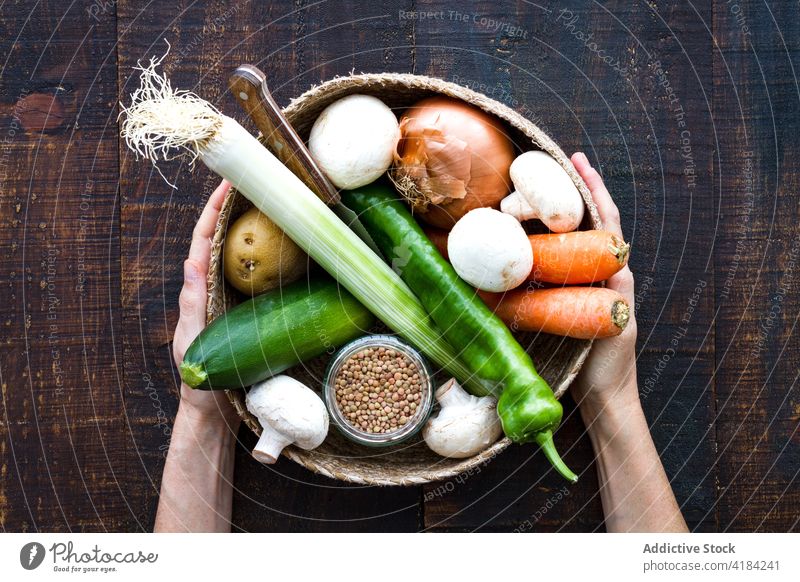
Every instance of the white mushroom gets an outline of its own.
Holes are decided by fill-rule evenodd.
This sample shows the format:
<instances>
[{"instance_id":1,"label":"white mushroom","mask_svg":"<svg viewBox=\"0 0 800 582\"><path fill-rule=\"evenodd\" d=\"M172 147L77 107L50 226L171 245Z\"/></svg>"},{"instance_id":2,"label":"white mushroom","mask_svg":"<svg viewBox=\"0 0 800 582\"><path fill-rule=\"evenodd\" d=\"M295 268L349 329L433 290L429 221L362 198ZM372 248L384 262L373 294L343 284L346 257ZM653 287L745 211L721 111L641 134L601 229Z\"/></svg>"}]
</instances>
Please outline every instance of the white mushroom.
<instances>
[{"instance_id":1,"label":"white mushroom","mask_svg":"<svg viewBox=\"0 0 800 582\"><path fill-rule=\"evenodd\" d=\"M537 213L531 206L523 195L519 191L515 191L510 194L501 200L500 207L501 212L511 215L521 222L527 220L533 219L538 217Z\"/></svg>"},{"instance_id":2,"label":"white mushroom","mask_svg":"<svg viewBox=\"0 0 800 582\"><path fill-rule=\"evenodd\" d=\"M287 445L292 444L307 450L314 449L322 443L327 435L329 424L328 414L324 404L318 395L308 387L293 378L284 375L280 375L268 379L252 387L246 397L246 408L258 418L262 428L262 434L252 453L253 457L263 463L270 464L275 463L280 453Z\"/></svg>"},{"instance_id":3,"label":"white mushroom","mask_svg":"<svg viewBox=\"0 0 800 582\"><path fill-rule=\"evenodd\" d=\"M400 134L399 123L390 108L374 96L356 94L339 99L324 109L315 122L311 130L308 146L313 157L333 184L340 189L352 189L371 183L383 174L391 165Z\"/></svg>"},{"instance_id":4,"label":"white mushroom","mask_svg":"<svg viewBox=\"0 0 800 582\"><path fill-rule=\"evenodd\" d=\"M551 231L559 233L574 231L580 225L584 214L584 202L577 188L568 174L557 161L544 151L531 151L518 156L510 166L510 177L517 190L501 201L501 210L521 221L536 218L540 219Z\"/></svg>"},{"instance_id":5,"label":"white mushroom","mask_svg":"<svg viewBox=\"0 0 800 582\"><path fill-rule=\"evenodd\" d=\"M496 292L502 292L518 286L526 280L533 267L533 256L530 242L520 223L513 217L490 208L478 208L469 212L456 223L448 237L448 255L452 265L462 279L481 290Z\"/></svg>"},{"instance_id":6,"label":"white mushroom","mask_svg":"<svg viewBox=\"0 0 800 582\"><path fill-rule=\"evenodd\" d=\"M496 411L497 400L492 396L481 397L473 396L464 391L455 380L451 379L440 387L436 393L436 398L441 407L439 414L429 420L423 430L423 436L426 443L437 454L451 458L463 458L470 457L484 450L497 440L502 432L502 427Z\"/></svg>"}]
</instances>

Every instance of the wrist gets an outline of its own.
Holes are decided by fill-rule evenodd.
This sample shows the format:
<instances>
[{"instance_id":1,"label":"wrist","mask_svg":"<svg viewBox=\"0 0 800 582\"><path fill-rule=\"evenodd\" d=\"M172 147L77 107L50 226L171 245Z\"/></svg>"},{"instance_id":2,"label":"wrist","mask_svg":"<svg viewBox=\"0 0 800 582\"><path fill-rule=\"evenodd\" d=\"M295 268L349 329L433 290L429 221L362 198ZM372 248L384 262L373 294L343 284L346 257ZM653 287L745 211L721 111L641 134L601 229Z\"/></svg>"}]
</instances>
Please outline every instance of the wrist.
<instances>
[{"instance_id":1,"label":"wrist","mask_svg":"<svg viewBox=\"0 0 800 582\"><path fill-rule=\"evenodd\" d=\"M218 411L210 413L199 408L181 398L176 415L174 432L192 434L195 438L212 439L222 441L228 438L235 440L241 420L237 415L230 419Z\"/></svg>"},{"instance_id":2,"label":"wrist","mask_svg":"<svg viewBox=\"0 0 800 582\"><path fill-rule=\"evenodd\" d=\"M178 407L162 479L161 493L154 531L230 531L233 473L237 434L220 413L204 412L188 401L182 400Z\"/></svg>"},{"instance_id":3,"label":"wrist","mask_svg":"<svg viewBox=\"0 0 800 582\"><path fill-rule=\"evenodd\" d=\"M649 439L649 433L643 410L637 392L634 396L622 395L618 398L605 400L603 404L594 403L590 406L580 408L580 412L595 454L597 458L601 481L604 482L606 472L603 468L608 461L616 456L620 456L620 450L627 451L631 446L638 447L645 434ZM621 453L622 458L628 458L628 453Z\"/></svg>"},{"instance_id":4,"label":"wrist","mask_svg":"<svg viewBox=\"0 0 800 582\"><path fill-rule=\"evenodd\" d=\"M637 383L634 379L612 390L604 390L595 392L591 391L578 403L581 416L588 430L599 424L610 424L615 425L632 414L643 413L639 396Z\"/></svg>"},{"instance_id":5,"label":"wrist","mask_svg":"<svg viewBox=\"0 0 800 582\"><path fill-rule=\"evenodd\" d=\"M203 424L218 429L227 428L236 433L241 423L241 418L228 400L227 395L221 391L205 391L193 389L182 382L181 389L181 396L179 403L178 413L192 424ZM200 400L195 396L201 396Z\"/></svg>"}]
</instances>

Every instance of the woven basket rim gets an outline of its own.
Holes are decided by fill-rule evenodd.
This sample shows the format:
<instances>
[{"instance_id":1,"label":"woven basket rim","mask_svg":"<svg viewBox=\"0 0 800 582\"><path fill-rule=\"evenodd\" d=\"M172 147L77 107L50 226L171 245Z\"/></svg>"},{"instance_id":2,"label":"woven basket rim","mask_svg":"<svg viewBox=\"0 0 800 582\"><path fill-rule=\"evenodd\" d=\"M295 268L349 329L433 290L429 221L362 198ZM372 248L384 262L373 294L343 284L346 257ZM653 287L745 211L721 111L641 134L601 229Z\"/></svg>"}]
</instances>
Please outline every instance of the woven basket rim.
<instances>
[{"instance_id":1,"label":"woven basket rim","mask_svg":"<svg viewBox=\"0 0 800 582\"><path fill-rule=\"evenodd\" d=\"M530 139L534 145L547 152L565 169L582 196L593 228L602 228L602 223L588 188L566 155L556 143L536 125L509 107L483 94L457 84L434 77L402 73L364 73L334 78L312 87L291 101L284 111L290 122L307 107L322 97L329 98L333 94L351 94L361 88L390 85L398 85L407 89L437 93L466 101L501 119ZM401 477L393 477L334 469L319 455L291 446L284 449L283 455L312 471L333 479L363 485L395 486L400 485L418 485L452 478L471 471L488 463L512 442L504 437L479 454L446 467L423 470ZM209 323L225 309L216 283L222 280L220 255L227 227L227 214L236 200L237 193L231 189L224 202L212 241L212 260L208 275L208 288L207 319ZM257 419L246 409L242 390L225 390L226 395L245 424L258 436L261 432L261 427ZM585 340L583 348L574 360L568 373L554 389L556 398L560 398L578 374L592 346L592 340Z\"/></svg>"}]
</instances>

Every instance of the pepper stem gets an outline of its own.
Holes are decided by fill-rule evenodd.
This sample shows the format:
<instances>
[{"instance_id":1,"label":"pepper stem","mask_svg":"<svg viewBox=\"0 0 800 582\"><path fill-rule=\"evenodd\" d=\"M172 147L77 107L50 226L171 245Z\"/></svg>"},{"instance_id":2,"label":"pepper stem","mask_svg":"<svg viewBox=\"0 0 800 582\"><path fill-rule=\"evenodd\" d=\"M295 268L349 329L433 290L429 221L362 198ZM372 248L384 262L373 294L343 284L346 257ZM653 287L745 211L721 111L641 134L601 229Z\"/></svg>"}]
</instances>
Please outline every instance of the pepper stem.
<instances>
[{"instance_id":1,"label":"pepper stem","mask_svg":"<svg viewBox=\"0 0 800 582\"><path fill-rule=\"evenodd\" d=\"M536 434L534 438L548 460L559 473L566 479L572 483L576 483L578 479L577 475L572 472L566 465L560 457L555 447L553 439L553 435L551 430L546 430Z\"/></svg>"}]
</instances>

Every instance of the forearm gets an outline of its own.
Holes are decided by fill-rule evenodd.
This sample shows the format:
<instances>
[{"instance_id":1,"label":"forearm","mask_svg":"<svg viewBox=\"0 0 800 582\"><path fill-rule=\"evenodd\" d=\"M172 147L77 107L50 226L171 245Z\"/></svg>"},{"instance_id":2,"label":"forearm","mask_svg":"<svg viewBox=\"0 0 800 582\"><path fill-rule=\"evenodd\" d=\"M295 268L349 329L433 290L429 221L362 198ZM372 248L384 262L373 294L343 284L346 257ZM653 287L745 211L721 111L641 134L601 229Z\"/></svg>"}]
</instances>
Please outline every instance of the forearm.
<instances>
[{"instance_id":1,"label":"forearm","mask_svg":"<svg viewBox=\"0 0 800 582\"><path fill-rule=\"evenodd\" d=\"M236 438L235 428L225 423L221 416L217 419L203 419L194 414L190 406L181 404L177 413L162 479L161 490L154 531L159 532L230 532L233 485L234 453Z\"/></svg>"},{"instance_id":2,"label":"forearm","mask_svg":"<svg viewBox=\"0 0 800 582\"><path fill-rule=\"evenodd\" d=\"M608 531L615 532L639 531L644 532L683 532L688 531L655 447L639 400L637 387L633 385L627 390L621 391L610 401L599 403L585 402L581 407L581 414L587 427L597 460L600 491Z\"/></svg>"}]
</instances>

